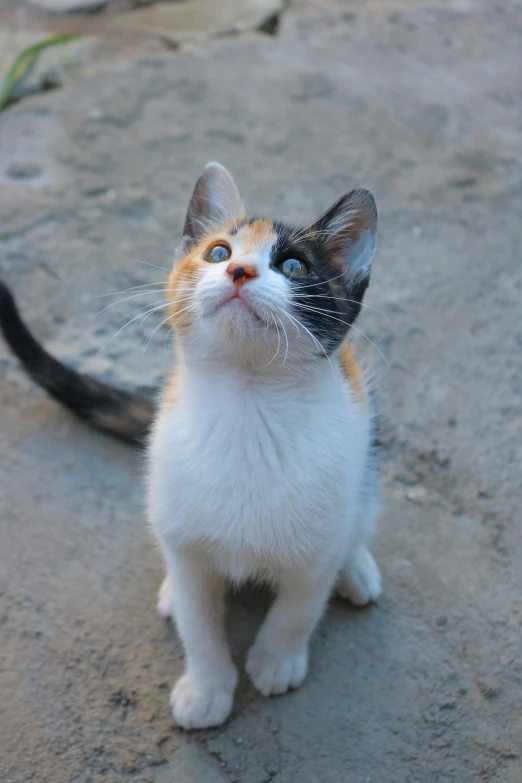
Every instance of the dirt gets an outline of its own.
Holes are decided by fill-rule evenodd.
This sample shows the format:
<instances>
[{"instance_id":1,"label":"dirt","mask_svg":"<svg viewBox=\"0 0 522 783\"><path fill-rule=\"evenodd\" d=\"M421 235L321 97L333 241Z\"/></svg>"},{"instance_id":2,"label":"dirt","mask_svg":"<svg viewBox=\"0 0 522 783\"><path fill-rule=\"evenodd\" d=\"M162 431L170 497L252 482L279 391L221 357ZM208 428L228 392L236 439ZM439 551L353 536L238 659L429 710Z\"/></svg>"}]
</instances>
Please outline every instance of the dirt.
<instances>
[{"instance_id":1,"label":"dirt","mask_svg":"<svg viewBox=\"0 0 522 783\"><path fill-rule=\"evenodd\" d=\"M111 64L105 59L68 88L28 98L0 115L0 274L10 282L33 329L60 355L85 370L125 384L155 387L170 364L170 350L161 327L143 353L143 343L160 318L119 328L139 311L140 297L95 314L115 300L104 295L165 278L170 260L194 180L207 159L219 159L233 171L253 212L292 219L313 216L354 185L367 185L374 191L380 211L380 245L365 313L357 325L371 341L383 409L382 466L385 506L378 546L385 591L377 606L359 612L334 600L314 640L310 677L294 695L265 700L242 677L232 718L221 729L187 734L173 727L168 692L184 663L174 628L154 613L162 567L143 514L143 455L86 428L36 390L0 344L0 781L15 783L186 783L294 783L454 783L518 783L522 778L522 556L520 470L522 453L521 294L522 91L519 85L522 9L518 2L296 2L284 10L276 37L256 34L222 38L183 51L128 49ZM266 605L266 596L246 591L232 597L229 624L234 655L241 663Z\"/></svg>"}]
</instances>

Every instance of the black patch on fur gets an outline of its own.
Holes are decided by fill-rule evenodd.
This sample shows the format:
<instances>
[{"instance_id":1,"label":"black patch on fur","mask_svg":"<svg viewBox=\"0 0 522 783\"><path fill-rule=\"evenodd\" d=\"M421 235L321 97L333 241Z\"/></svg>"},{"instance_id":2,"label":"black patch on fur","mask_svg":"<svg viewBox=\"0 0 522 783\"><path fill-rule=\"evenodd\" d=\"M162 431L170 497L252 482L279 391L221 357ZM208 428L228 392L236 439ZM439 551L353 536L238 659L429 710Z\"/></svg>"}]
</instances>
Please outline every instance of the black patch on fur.
<instances>
[{"instance_id":1,"label":"black patch on fur","mask_svg":"<svg viewBox=\"0 0 522 783\"><path fill-rule=\"evenodd\" d=\"M0 329L7 343L26 371L34 381L48 392L51 396L78 416L99 429L105 430L126 440L142 444L154 417L155 405L150 399L140 394L132 393L109 386L67 367L47 353L43 347L38 343L20 317L15 301L8 287L0 280Z\"/></svg>"},{"instance_id":2,"label":"black patch on fur","mask_svg":"<svg viewBox=\"0 0 522 783\"><path fill-rule=\"evenodd\" d=\"M360 312L363 297L369 283L369 276L351 281L344 276L341 269L333 267L327 259L325 245L320 235L289 227L275 220L274 225L278 238L272 249L271 256L271 265L274 269L283 261L289 258L296 258L306 263L310 270L308 274L302 277L290 280L293 288L293 315L309 330L329 354L339 346Z\"/></svg>"}]
</instances>

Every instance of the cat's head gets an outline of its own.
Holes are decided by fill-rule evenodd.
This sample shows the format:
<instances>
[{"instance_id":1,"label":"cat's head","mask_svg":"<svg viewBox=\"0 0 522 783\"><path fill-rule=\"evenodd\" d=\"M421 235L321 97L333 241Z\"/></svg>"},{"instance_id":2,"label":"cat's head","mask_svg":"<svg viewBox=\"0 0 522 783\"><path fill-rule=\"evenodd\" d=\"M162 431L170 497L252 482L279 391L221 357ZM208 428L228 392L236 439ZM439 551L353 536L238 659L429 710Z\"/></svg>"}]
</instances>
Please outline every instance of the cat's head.
<instances>
[{"instance_id":1,"label":"cat's head","mask_svg":"<svg viewBox=\"0 0 522 783\"><path fill-rule=\"evenodd\" d=\"M360 311L362 299L369 282L370 268L376 240L377 213L373 197L369 191L360 189L347 193L314 222L306 227L292 228L278 221L246 217L238 190L230 173L218 163L209 163L197 181L189 206L184 228L184 257L174 266L168 288L171 305L171 323L182 343L194 347L207 356L227 355L254 364L277 364L326 357L338 347Z\"/></svg>"}]
</instances>

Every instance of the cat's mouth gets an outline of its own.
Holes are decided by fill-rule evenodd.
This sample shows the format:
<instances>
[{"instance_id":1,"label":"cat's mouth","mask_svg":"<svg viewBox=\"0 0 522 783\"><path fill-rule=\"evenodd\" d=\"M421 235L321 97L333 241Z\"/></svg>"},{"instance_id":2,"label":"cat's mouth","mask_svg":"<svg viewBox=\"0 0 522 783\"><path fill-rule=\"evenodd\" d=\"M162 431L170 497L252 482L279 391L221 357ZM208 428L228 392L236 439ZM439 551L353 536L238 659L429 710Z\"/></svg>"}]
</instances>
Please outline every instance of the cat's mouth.
<instances>
[{"instance_id":1,"label":"cat's mouth","mask_svg":"<svg viewBox=\"0 0 522 783\"><path fill-rule=\"evenodd\" d=\"M239 292L234 292L218 305L215 310L216 313L225 309L227 309L238 314L243 314L254 318L261 323L266 324L263 318L258 314L254 308L244 297L240 296Z\"/></svg>"}]
</instances>

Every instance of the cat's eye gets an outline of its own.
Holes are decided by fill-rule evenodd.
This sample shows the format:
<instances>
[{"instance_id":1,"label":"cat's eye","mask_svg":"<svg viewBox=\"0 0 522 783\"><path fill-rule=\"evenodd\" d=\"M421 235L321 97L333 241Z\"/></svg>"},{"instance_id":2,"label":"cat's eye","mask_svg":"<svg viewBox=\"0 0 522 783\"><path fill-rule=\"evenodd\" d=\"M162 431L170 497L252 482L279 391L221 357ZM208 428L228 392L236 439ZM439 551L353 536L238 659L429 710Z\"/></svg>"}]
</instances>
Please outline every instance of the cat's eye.
<instances>
[{"instance_id":1,"label":"cat's eye","mask_svg":"<svg viewBox=\"0 0 522 783\"><path fill-rule=\"evenodd\" d=\"M294 258L288 258L278 263L277 267L281 273L290 279L295 279L308 274L309 270L308 266L301 260Z\"/></svg>"},{"instance_id":2,"label":"cat's eye","mask_svg":"<svg viewBox=\"0 0 522 783\"><path fill-rule=\"evenodd\" d=\"M212 247L208 249L204 256L205 260L210 263L220 263L229 260L232 254L231 250L227 245L223 244L217 244Z\"/></svg>"}]
</instances>

